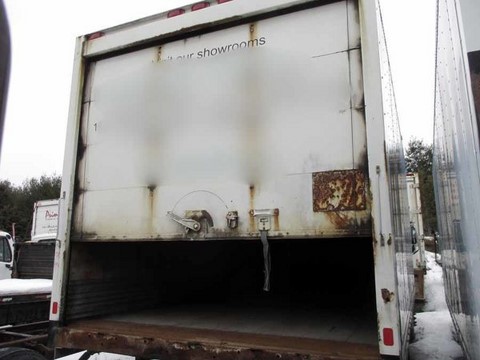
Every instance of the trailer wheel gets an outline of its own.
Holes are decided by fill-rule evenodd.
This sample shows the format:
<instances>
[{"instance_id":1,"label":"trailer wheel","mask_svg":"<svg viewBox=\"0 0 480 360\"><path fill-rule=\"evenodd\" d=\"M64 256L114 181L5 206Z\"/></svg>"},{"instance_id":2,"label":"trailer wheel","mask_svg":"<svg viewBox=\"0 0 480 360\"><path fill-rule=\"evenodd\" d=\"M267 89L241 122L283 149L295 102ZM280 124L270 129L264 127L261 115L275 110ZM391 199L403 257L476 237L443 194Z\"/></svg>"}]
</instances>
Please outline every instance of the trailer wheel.
<instances>
[{"instance_id":1,"label":"trailer wheel","mask_svg":"<svg viewBox=\"0 0 480 360\"><path fill-rule=\"evenodd\" d=\"M29 349L21 348L4 348L0 350L0 360L46 360L46 358L37 352Z\"/></svg>"}]
</instances>

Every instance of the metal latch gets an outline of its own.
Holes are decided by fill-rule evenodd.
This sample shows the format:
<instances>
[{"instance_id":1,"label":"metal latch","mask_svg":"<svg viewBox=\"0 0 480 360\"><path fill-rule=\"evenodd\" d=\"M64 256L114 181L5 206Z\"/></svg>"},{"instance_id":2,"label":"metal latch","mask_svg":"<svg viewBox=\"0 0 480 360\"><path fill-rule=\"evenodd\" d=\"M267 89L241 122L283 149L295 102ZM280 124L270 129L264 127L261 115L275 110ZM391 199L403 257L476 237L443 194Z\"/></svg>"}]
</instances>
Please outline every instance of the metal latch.
<instances>
[{"instance_id":1,"label":"metal latch","mask_svg":"<svg viewBox=\"0 0 480 360\"><path fill-rule=\"evenodd\" d=\"M227 216L226 214L227 225L230 229L234 229L237 228L238 224L238 212L236 211L228 211Z\"/></svg>"},{"instance_id":2,"label":"metal latch","mask_svg":"<svg viewBox=\"0 0 480 360\"><path fill-rule=\"evenodd\" d=\"M191 230L195 232L197 232L201 230L201 225L198 221L191 219L187 218L183 218L177 215L170 211L167 211L167 216L174 221L185 227L185 232L187 233Z\"/></svg>"},{"instance_id":3,"label":"metal latch","mask_svg":"<svg viewBox=\"0 0 480 360\"><path fill-rule=\"evenodd\" d=\"M256 220L257 222L257 227L259 231L267 231L271 229L271 219L276 213L275 209L262 209L258 210L253 210L253 216Z\"/></svg>"}]
</instances>

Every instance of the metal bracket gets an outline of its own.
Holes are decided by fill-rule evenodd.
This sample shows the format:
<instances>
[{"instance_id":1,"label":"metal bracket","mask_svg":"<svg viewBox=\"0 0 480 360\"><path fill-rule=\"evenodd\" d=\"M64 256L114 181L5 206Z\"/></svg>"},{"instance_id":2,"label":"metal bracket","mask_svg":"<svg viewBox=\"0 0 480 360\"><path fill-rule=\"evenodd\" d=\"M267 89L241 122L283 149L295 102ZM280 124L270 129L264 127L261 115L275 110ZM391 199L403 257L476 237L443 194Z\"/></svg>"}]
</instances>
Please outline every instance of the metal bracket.
<instances>
[{"instance_id":1,"label":"metal bracket","mask_svg":"<svg viewBox=\"0 0 480 360\"><path fill-rule=\"evenodd\" d=\"M270 248L267 235L269 230L271 229L271 218L277 214L279 210L273 209L262 209L258 210L253 210L253 216L256 220L258 229L260 233L260 236L263 247L264 267L264 285L263 290L269 292L270 288L271 259Z\"/></svg>"},{"instance_id":2,"label":"metal bracket","mask_svg":"<svg viewBox=\"0 0 480 360\"><path fill-rule=\"evenodd\" d=\"M255 218L257 222L257 226L259 231L267 231L271 229L271 218L276 215L276 210L274 209L261 209L259 210L253 210L253 217Z\"/></svg>"},{"instance_id":3,"label":"metal bracket","mask_svg":"<svg viewBox=\"0 0 480 360\"><path fill-rule=\"evenodd\" d=\"M201 225L198 221L191 219L186 218L182 218L179 216L168 210L167 215L171 220L172 220L176 222L185 227L185 232L187 233L191 230L195 232L199 232L201 229Z\"/></svg>"},{"instance_id":4,"label":"metal bracket","mask_svg":"<svg viewBox=\"0 0 480 360\"><path fill-rule=\"evenodd\" d=\"M230 229L234 229L237 228L238 224L238 212L236 211L229 211L226 216L227 224L227 225Z\"/></svg>"}]
</instances>

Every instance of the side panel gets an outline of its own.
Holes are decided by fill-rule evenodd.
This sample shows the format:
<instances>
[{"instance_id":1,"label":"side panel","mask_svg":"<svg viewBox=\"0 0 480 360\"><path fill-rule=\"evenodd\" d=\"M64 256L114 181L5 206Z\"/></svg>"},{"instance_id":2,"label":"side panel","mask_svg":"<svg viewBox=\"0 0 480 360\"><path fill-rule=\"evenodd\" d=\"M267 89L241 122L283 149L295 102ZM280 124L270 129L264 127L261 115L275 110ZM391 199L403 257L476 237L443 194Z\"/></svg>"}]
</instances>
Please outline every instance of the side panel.
<instances>
[{"instance_id":1,"label":"side panel","mask_svg":"<svg viewBox=\"0 0 480 360\"><path fill-rule=\"evenodd\" d=\"M69 120L67 130L61 192L59 202L59 217L57 238L54 257L53 272L52 290L50 312L50 321L55 325L61 318L61 314L64 310L63 303L65 299L65 285L67 281L67 270L69 266L70 234L72 214L72 208L75 180L75 168L79 134L79 128L81 103L84 80L83 76L84 72L84 62L81 54L85 38L82 37L77 38L75 53L75 58L73 69L70 106L69 109Z\"/></svg>"},{"instance_id":2,"label":"side panel","mask_svg":"<svg viewBox=\"0 0 480 360\"><path fill-rule=\"evenodd\" d=\"M366 160L366 144L358 16L354 3L341 1L168 43L93 62L89 67L88 79L90 86L85 93L81 132L82 149L77 169L77 196L75 206L74 237L85 240L186 239L205 239L258 237L256 210L267 209L270 217L269 237L313 237L368 236L371 231ZM183 219L197 219L201 231L187 231L169 212ZM233 225L227 219L227 214L239 214Z\"/></svg>"},{"instance_id":3,"label":"side panel","mask_svg":"<svg viewBox=\"0 0 480 360\"><path fill-rule=\"evenodd\" d=\"M403 150L386 42L379 3L375 1L361 1L363 13L361 18L362 34L362 50L364 66L366 116L367 121L368 156L371 190L373 199L372 208L372 216L374 220L374 239L375 273L380 353L384 355L398 356L402 359L408 358L408 342L412 317L414 298L414 282L408 212L408 207Z\"/></svg>"},{"instance_id":4,"label":"side panel","mask_svg":"<svg viewBox=\"0 0 480 360\"><path fill-rule=\"evenodd\" d=\"M468 22L470 15L464 17L468 21L463 23L460 8L462 1L438 0L437 62L436 67L434 154L434 172L436 200L439 228L439 239L441 247L447 303L464 350L469 359L480 359L480 348L479 344L480 332L479 318L480 290L480 244L477 237L480 232L480 224L478 220L480 216L479 202L480 196L480 172L478 119L476 115L474 93L478 104L479 72L477 58L479 48L474 44L478 39L478 33L472 38L472 30L478 26L478 19L473 23ZM480 11L480 5L465 0L465 8L461 11L473 13Z\"/></svg>"}]
</instances>

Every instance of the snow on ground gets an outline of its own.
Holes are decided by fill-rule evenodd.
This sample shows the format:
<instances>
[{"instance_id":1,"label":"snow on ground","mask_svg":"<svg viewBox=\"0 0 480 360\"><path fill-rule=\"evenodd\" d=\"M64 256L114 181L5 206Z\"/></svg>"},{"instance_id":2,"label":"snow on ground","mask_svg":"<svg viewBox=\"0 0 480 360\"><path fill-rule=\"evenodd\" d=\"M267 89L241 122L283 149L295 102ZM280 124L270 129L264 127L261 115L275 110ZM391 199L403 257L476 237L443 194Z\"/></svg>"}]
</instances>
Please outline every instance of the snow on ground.
<instances>
[{"instance_id":1,"label":"snow on ground","mask_svg":"<svg viewBox=\"0 0 480 360\"><path fill-rule=\"evenodd\" d=\"M462 350L459 344L454 340L455 332L449 311L446 305L441 266L436 263L434 253L426 251L427 267L427 273L425 276L425 303L421 309L415 314L416 324L414 328L415 336L409 348L410 360L447 360L451 359L460 360L464 359Z\"/></svg>"},{"instance_id":2,"label":"snow on ground","mask_svg":"<svg viewBox=\"0 0 480 360\"><path fill-rule=\"evenodd\" d=\"M51 292L52 286L52 280L46 279L2 279L0 282L0 296L11 295L23 295L41 293L47 293Z\"/></svg>"},{"instance_id":3,"label":"snow on ground","mask_svg":"<svg viewBox=\"0 0 480 360\"><path fill-rule=\"evenodd\" d=\"M99 354L94 354L90 356L88 360L135 360L135 358L130 356L114 354L110 353L97 353ZM58 360L77 360L87 351L85 351L77 353L57 359Z\"/></svg>"},{"instance_id":4,"label":"snow on ground","mask_svg":"<svg viewBox=\"0 0 480 360\"><path fill-rule=\"evenodd\" d=\"M434 253L426 251L427 267L427 273L425 277L425 302L420 311L415 314L416 324L414 329L415 337L410 345L409 350L410 360L465 360L461 347L454 339L454 328L446 303L443 285L442 270L441 266L436 263ZM93 354L88 360L134 360L134 357L129 356L105 353ZM61 360L78 360L83 352L61 358Z\"/></svg>"}]
</instances>

